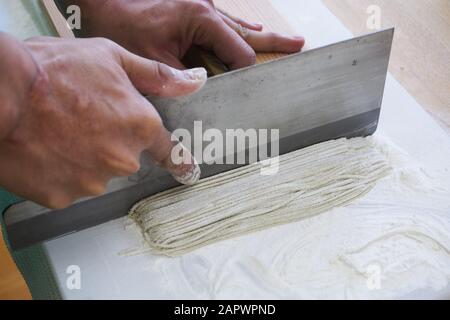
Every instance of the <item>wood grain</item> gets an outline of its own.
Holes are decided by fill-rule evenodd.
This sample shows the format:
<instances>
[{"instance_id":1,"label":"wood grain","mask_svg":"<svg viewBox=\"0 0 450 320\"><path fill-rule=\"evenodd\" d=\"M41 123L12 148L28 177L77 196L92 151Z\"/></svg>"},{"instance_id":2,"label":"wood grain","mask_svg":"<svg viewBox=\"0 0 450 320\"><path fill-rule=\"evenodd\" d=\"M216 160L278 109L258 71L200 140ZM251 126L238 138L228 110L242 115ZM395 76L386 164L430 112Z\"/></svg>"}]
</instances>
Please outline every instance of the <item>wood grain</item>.
<instances>
[{"instance_id":1,"label":"wood grain","mask_svg":"<svg viewBox=\"0 0 450 320\"><path fill-rule=\"evenodd\" d=\"M369 33L366 22L368 17L367 8L371 5L380 6L382 27L396 26L396 30L394 44L391 59L390 70L393 75L440 124L450 133L450 0L445 0L323 0L330 10L355 34Z\"/></svg>"},{"instance_id":2,"label":"wood grain","mask_svg":"<svg viewBox=\"0 0 450 320\"><path fill-rule=\"evenodd\" d=\"M10 255L2 236L2 231L0 228L0 300L4 300L31 299L30 293L22 277Z\"/></svg>"}]
</instances>

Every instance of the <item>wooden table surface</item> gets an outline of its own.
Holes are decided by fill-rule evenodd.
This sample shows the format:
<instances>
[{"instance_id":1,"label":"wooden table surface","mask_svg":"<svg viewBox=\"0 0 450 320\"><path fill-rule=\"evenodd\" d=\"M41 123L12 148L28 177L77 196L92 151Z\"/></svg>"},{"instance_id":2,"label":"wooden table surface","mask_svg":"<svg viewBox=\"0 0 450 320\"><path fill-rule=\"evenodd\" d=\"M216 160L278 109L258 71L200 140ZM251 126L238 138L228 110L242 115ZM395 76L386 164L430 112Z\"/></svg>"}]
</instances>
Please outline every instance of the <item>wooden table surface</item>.
<instances>
[{"instance_id":1,"label":"wooden table surface","mask_svg":"<svg viewBox=\"0 0 450 320\"><path fill-rule=\"evenodd\" d=\"M381 10L381 21L383 27L396 26L396 32L390 70L394 76L442 126L450 132L450 0L322 0L335 15L355 34L362 34L371 31L367 27L368 15L367 10L370 5L377 5ZM233 13L252 20L263 22L268 30L292 33L289 25L273 10L268 0L215 0L219 5ZM2 240L0 240L0 299L26 299L30 298L28 290L9 255ZM277 56L272 55L259 56L260 62Z\"/></svg>"},{"instance_id":2,"label":"wooden table surface","mask_svg":"<svg viewBox=\"0 0 450 320\"><path fill-rule=\"evenodd\" d=\"M7 299L30 299L31 297L27 287L21 275L15 266L14 262L10 256L3 239L2 231L0 227L0 300Z\"/></svg>"},{"instance_id":3,"label":"wooden table surface","mask_svg":"<svg viewBox=\"0 0 450 320\"><path fill-rule=\"evenodd\" d=\"M450 135L450 0L445 0L322 0L328 7L344 24L351 31L355 34L368 33L367 22L369 15L367 11L370 6L376 5L381 9L380 14L382 27L396 27L393 49L391 58L390 71L393 75L405 88L434 118Z\"/></svg>"}]
</instances>

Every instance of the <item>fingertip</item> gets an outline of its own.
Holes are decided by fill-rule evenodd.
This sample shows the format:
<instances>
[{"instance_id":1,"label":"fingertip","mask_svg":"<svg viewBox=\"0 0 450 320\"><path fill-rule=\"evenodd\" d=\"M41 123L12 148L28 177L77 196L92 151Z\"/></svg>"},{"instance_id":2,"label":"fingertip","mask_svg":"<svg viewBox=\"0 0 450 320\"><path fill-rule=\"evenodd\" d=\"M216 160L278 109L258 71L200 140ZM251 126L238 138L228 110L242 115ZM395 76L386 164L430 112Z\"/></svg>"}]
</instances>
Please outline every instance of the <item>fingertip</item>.
<instances>
[{"instance_id":1,"label":"fingertip","mask_svg":"<svg viewBox=\"0 0 450 320\"><path fill-rule=\"evenodd\" d=\"M249 25L249 28L254 31L263 31L263 27L264 27L262 23L253 23Z\"/></svg>"},{"instance_id":2,"label":"fingertip","mask_svg":"<svg viewBox=\"0 0 450 320\"><path fill-rule=\"evenodd\" d=\"M183 95L181 96L193 94L199 91L206 83L208 78L207 76L207 72L205 68L196 68L192 69L189 69L178 72L183 84L178 85L178 93L173 92L173 96L176 96Z\"/></svg>"},{"instance_id":3,"label":"fingertip","mask_svg":"<svg viewBox=\"0 0 450 320\"><path fill-rule=\"evenodd\" d=\"M230 64L230 69L235 70L255 65L257 57L256 53L249 45L247 49L239 55L234 62Z\"/></svg>"},{"instance_id":4,"label":"fingertip","mask_svg":"<svg viewBox=\"0 0 450 320\"><path fill-rule=\"evenodd\" d=\"M160 132L153 135L153 141L146 150L147 154L154 162L158 166L168 171L175 180L184 185L192 185L199 181L201 174L200 166L190 151L179 140L175 135L171 134L162 126Z\"/></svg>"},{"instance_id":5,"label":"fingertip","mask_svg":"<svg viewBox=\"0 0 450 320\"><path fill-rule=\"evenodd\" d=\"M207 72L205 68L195 68L193 69L184 70L183 73L184 77L185 75L186 80L201 84L205 84L207 80Z\"/></svg>"},{"instance_id":6,"label":"fingertip","mask_svg":"<svg viewBox=\"0 0 450 320\"><path fill-rule=\"evenodd\" d=\"M296 41L296 44L299 52L303 48L306 42L305 38L302 36L296 36L294 37L293 38L295 43Z\"/></svg>"},{"instance_id":7,"label":"fingertip","mask_svg":"<svg viewBox=\"0 0 450 320\"><path fill-rule=\"evenodd\" d=\"M195 159L194 160L194 164L190 165L188 169L182 172L181 174L177 172L171 172L173 178L181 184L190 186L196 184L200 179L201 174L201 170L200 167Z\"/></svg>"},{"instance_id":8,"label":"fingertip","mask_svg":"<svg viewBox=\"0 0 450 320\"><path fill-rule=\"evenodd\" d=\"M157 96L164 97L177 97L190 95L195 93L199 91L205 84L207 80L207 71L203 68L199 68L183 70L180 70L166 66L165 66L160 69L163 70L160 74L166 73L166 76L162 77L156 85L158 85Z\"/></svg>"},{"instance_id":9,"label":"fingertip","mask_svg":"<svg viewBox=\"0 0 450 320\"><path fill-rule=\"evenodd\" d=\"M301 36L296 36L294 37L290 37L280 40L277 50L281 52L288 53L295 53L300 52L303 48L305 44L305 38Z\"/></svg>"},{"instance_id":10,"label":"fingertip","mask_svg":"<svg viewBox=\"0 0 450 320\"><path fill-rule=\"evenodd\" d=\"M184 185L193 185L199 181L201 174L201 170L199 165L197 161L189 150L176 138L172 135L172 140L176 142L172 149L170 157L164 161L164 165L168 170L171 174L174 179Z\"/></svg>"},{"instance_id":11,"label":"fingertip","mask_svg":"<svg viewBox=\"0 0 450 320\"><path fill-rule=\"evenodd\" d=\"M306 41L304 37L302 36L294 36L293 38L298 41L304 44L305 44L305 40Z\"/></svg>"}]
</instances>

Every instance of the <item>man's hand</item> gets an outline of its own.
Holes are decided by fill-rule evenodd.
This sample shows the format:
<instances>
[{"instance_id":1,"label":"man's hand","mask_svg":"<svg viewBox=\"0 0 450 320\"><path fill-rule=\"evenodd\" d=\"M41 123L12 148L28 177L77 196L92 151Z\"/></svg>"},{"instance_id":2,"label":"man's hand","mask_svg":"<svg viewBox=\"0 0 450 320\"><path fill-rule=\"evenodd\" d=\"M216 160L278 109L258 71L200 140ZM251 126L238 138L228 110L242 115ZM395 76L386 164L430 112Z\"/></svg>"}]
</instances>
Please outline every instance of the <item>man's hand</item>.
<instances>
[{"instance_id":1,"label":"man's hand","mask_svg":"<svg viewBox=\"0 0 450 320\"><path fill-rule=\"evenodd\" d=\"M63 5L78 4L81 8L82 15L81 36L87 37L98 36L109 38L131 51L141 56L163 62L178 69L183 69L182 59L190 48L195 45L212 51L226 64L233 69L249 66L255 63L255 52L275 52L292 53L299 52L304 45L305 41L303 37L286 37L278 34L261 32L263 25L250 23L229 15L216 9L212 0L60 0Z\"/></svg>"},{"instance_id":2,"label":"man's hand","mask_svg":"<svg viewBox=\"0 0 450 320\"><path fill-rule=\"evenodd\" d=\"M142 152L147 151L155 162L169 170L175 178L185 183L195 182L200 170L193 160L175 166L170 156L174 144L171 140L171 135L164 127L156 110L140 93L172 97L190 94L200 89L206 81L206 71L202 69L179 71L162 64L138 57L107 39L63 40L51 38L37 38L26 41L25 48L35 64L35 74L31 88L20 108L21 112L16 124L0 142L0 185L21 196L52 208L64 208L80 197L101 195L111 177L128 176L139 170L139 159ZM192 156L186 151L185 158L192 160Z\"/></svg>"},{"instance_id":3,"label":"man's hand","mask_svg":"<svg viewBox=\"0 0 450 320\"><path fill-rule=\"evenodd\" d=\"M34 80L37 74L37 68L30 54L26 49L23 43L5 33L0 32L0 141L4 139L15 127L24 110L20 106L25 104L28 93L31 89Z\"/></svg>"}]
</instances>

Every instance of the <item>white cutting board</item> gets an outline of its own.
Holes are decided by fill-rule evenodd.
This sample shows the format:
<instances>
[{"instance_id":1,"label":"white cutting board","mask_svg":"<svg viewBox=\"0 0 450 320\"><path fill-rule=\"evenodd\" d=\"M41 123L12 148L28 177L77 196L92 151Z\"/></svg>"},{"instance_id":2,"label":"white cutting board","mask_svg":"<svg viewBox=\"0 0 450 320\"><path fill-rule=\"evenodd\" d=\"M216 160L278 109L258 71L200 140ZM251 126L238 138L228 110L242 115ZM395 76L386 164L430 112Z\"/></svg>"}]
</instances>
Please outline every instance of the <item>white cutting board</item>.
<instances>
[{"instance_id":1,"label":"white cutting board","mask_svg":"<svg viewBox=\"0 0 450 320\"><path fill-rule=\"evenodd\" d=\"M168 263L167 259L146 254L129 257L118 255L123 250L141 245L140 234L132 228L124 229L125 219L119 219L112 222L54 240L44 244L64 298L71 299L144 299L249 298L315 298L311 296L276 292L265 287L253 272L258 266L254 267L255 259L266 254L264 250L252 250L252 243L259 244L265 241L273 241L287 232L300 232L307 229L308 222L301 222L218 244L209 247L201 252L217 252L217 259L209 260L202 259L202 254L195 253ZM387 82L381 117L380 129L393 142L427 167L438 168L442 174L442 180L450 182L450 138L403 88L393 77L389 76ZM319 0L273 0L273 5L299 33L305 36L308 42L308 48L314 48L350 38L353 36L329 11ZM396 298L420 297L425 298L450 298L450 286L438 292L428 288ZM69 275L66 270L72 265L79 266L81 273L81 289L69 289L66 284ZM314 269L314 260L305 260L304 265L310 264ZM235 285L221 294L228 284ZM178 289L174 285L173 281L177 282Z\"/></svg>"}]
</instances>

